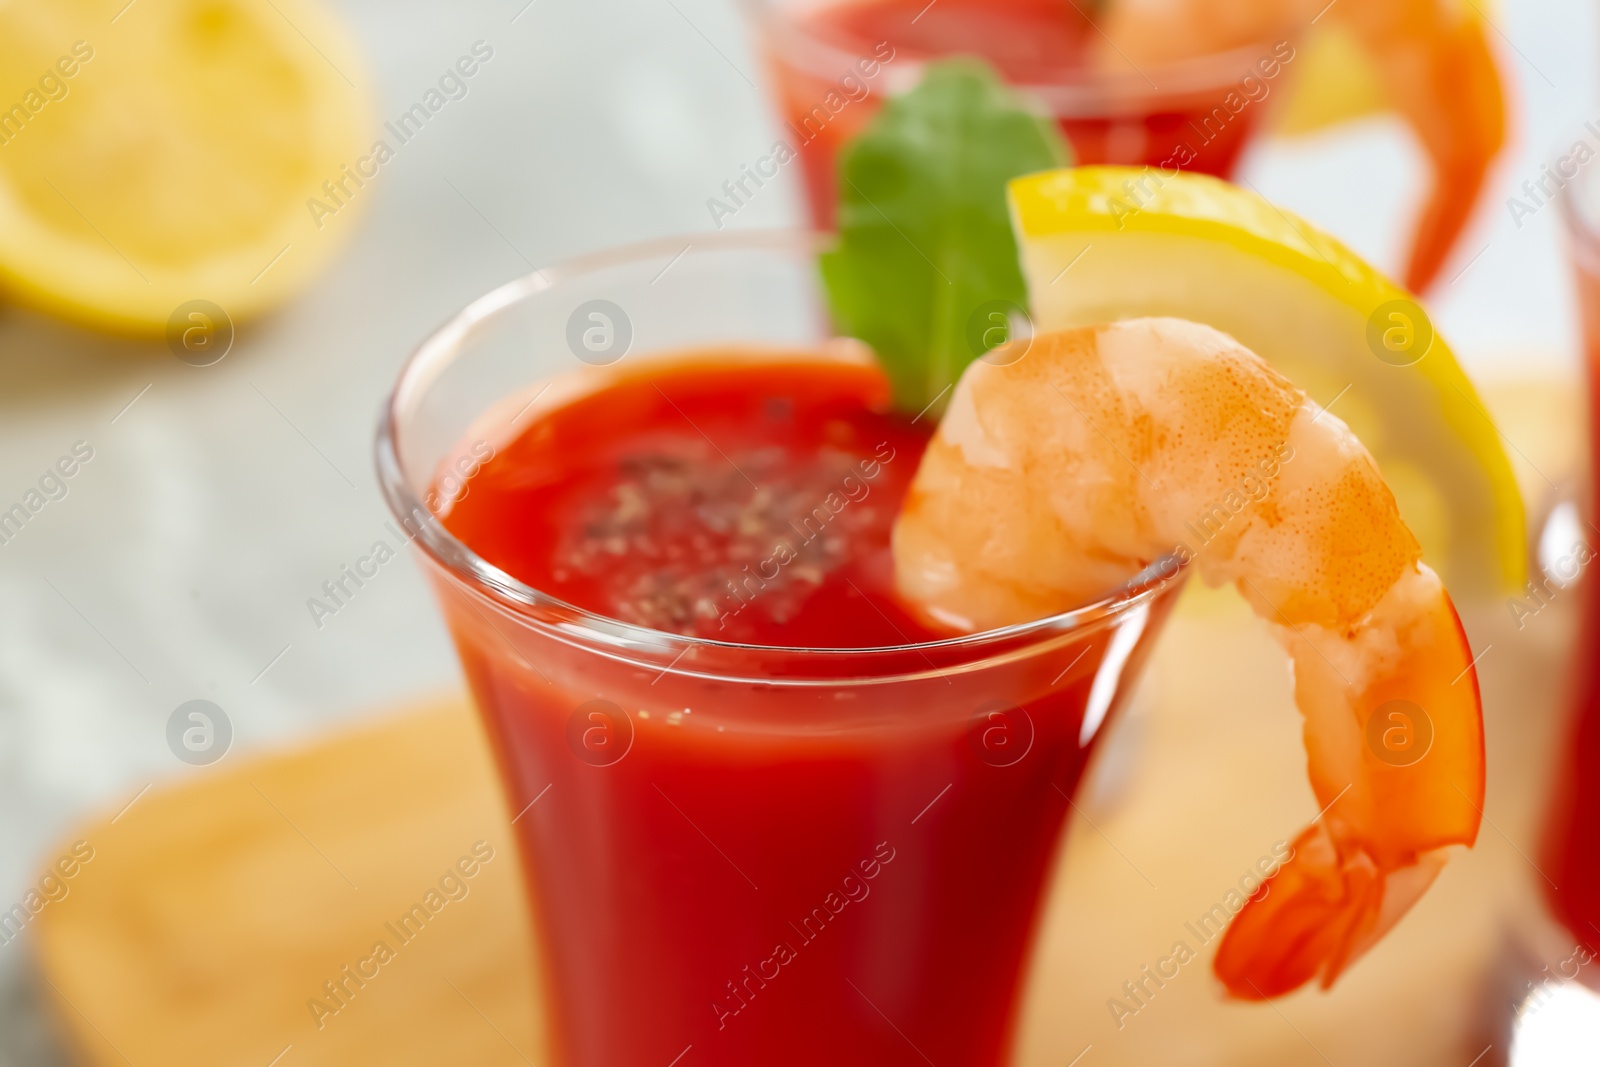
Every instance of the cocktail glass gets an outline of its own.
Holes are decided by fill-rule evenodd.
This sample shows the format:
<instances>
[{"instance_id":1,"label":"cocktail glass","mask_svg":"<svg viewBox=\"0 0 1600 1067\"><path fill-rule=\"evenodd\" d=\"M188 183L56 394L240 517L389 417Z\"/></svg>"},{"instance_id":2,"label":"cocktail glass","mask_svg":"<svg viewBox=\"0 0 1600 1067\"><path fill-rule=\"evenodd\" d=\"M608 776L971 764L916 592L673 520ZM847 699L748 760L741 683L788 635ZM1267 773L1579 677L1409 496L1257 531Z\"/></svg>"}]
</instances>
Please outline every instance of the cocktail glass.
<instances>
[{"instance_id":1,"label":"cocktail glass","mask_svg":"<svg viewBox=\"0 0 1600 1067\"><path fill-rule=\"evenodd\" d=\"M1551 806L1545 863L1554 913L1582 943L1590 943L1600 922L1600 672L1594 661L1594 650L1600 647L1600 591L1591 572L1581 577L1579 630L1573 656L1572 701L1567 742L1561 749L1563 763ZM1588 380L1591 484L1579 507L1583 517L1579 543L1567 560L1575 569L1555 579L1568 582L1578 578L1577 567L1587 567L1596 550L1594 505L1600 498L1600 362L1600 174L1569 156L1555 159L1548 169L1566 183L1557 192L1570 258L1584 352L1583 367ZM1581 979L1600 989L1600 978L1585 972ZM1594 139L1586 134L1591 152L1595 149Z\"/></svg>"},{"instance_id":2,"label":"cocktail glass","mask_svg":"<svg viewBox=\"0 0 1600 1067\"><path fill-rule=\"evenodd\" d=\"M446 619L495 752L529 891L553 1062L571 1067L692 1064L925 1064L972 1067L1006 1062L1029 944L1072 794L1105 721L1124 699L1183 578L1166 560L1095 602L1051 618L974 636L872 649L776 648L695 640L630 625L560 602L483 561L436 519L437 489L475 442L493 443L541 391L594 363L690 349L815 347L830 338L813 265L823 236L746 233L645 244L530 274L481 297L425 341L405 366L381 422L377 458L384 495L412 537Z\"/></svg>"},{"instance_id":3,"label":"cocktail glass","mask_svg":"<svg viewBox=\"0 0 1600 1067\"><path fill-rule=\"evenodd\" d=\"M1062 62L1031 39L1074 13L1072 7L1025 0L997 0L983 8L969 0L918 11L901 3L800 0L745 0L775 83L786 146L797 152L804 171L813 223L831 228L836 198L835 158L842 144L861 130L884 97L917 85L926 60L956 54L982 56L1056 118L1079 163L1115 163L1197 171L1228 176L1294 58L1293 33L1228 51L1155 66L1097 65L1093 53L1099 42L1089 28L1075 59ZM825 16L840 9L870 10L877 6L900 16L873 27L834 25ZM944 17L950 19L950 34L928 30Z\"/></svg>"}]
</instances>

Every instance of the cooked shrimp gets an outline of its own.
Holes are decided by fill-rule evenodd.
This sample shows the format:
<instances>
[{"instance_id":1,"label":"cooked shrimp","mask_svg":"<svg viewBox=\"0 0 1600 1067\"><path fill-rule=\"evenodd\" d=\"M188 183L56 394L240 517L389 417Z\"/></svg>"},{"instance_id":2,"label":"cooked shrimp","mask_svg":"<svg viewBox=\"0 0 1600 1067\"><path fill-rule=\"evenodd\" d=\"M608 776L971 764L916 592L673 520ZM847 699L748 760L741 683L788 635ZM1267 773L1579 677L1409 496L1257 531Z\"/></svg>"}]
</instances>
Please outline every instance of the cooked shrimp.
<instances>
[{"instance_id":1,"label":"cooked shrimp","mask_svg":"<svg viewBox=\"0 0 1600 1067\"><path fill-rule=\"evenodd\" d=\"M1283 36L1294 37L1313 20L1344 27L1355 37L1370 60L1391 106L1408 125L1430 161L1433 184L1417 222L1405 275L1407 287L1420 293L1434 280L1471 213L1490 166L1506 137L1502 83L1485 32L1485 21L1469 0L1318 0L1114 0L1099 18L1106 47L1102 61L1112 68L1158 64L1245 48ZM1245 68L1240 77L1259 73Z\"/></svg>"},{"instance_id":2,"label":"cooked shrimp","mask_svg":"<svg viewBox=\"0 0 1600 1067\"><path fill-rule=\"evenodd\" d=\"M963 374L915 478L894 531L896 582L905 600L948 626L975 631L1040 617L1081 604L1170 554L1214 585L1233 581L1256 613L1268 621L1289 653L1319 817L1294 840L1294 856L1237 915L1219 949L1214 968L1232 995L1254 999L1286 993L1318 975L1325 987L1402 916L1437 875L1449 847L1475 842L1484 790L1481 712L1470 650L1442 582L1426 564L1371 456L1344 425L1254 354L1210 326L1158 317L1039 335L1014 363L978 361ZM1391 725L1423 736L1431 722L1432 745L1417 758L1368 741Z\"/></svg>"}]
</instances>

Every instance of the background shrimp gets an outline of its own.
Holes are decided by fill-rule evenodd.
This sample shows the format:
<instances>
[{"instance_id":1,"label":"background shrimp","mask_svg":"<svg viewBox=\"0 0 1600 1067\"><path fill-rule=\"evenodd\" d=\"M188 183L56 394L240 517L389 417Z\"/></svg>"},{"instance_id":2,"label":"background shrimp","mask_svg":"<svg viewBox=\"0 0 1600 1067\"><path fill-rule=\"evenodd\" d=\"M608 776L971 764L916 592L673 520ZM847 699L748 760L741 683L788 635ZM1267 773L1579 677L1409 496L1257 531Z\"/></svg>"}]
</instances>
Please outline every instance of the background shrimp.
<instances>
[{"instance_id":1,"label":"background shrimp","mask_svg":"<svg viewBox=\"0 0 1600 1067\"><path fill-rule=\"evenodd\" d=\"M1417 220L1405 275L1406 287L1420 293L1435 280L1475 205L1490 166L1506 140L1505 96L1482 14L1467 0L1314 0L1114 0L1097 19L1105 33L1103 63L1114 69L1167 63L1257 46L1282 38L1299 42L1314 19L1322 30L1350 35L1366 59L1389 105L1410 128L1432 168L1432 183Z\"/></svg>"}]
</instances>

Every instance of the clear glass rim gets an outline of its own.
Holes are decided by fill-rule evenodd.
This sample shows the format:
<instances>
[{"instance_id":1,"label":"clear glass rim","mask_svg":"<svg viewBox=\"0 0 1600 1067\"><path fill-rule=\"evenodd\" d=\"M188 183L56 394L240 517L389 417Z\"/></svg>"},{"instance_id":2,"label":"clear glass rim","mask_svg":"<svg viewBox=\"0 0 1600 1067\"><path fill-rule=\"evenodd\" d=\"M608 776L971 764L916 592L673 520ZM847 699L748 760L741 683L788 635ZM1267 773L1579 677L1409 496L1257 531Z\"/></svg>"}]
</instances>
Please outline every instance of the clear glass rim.
<instances>
[{"instance_id":1,"label":"clear glass rim","mask_svg":"<svg viewBox=\"0 0 1600 1067\"><path fill-rule=\"evenodd\" d=\"M1299 37L1302 27L1287 21L1275 35L1231 49L1148 66L1116 71L1064 64L1055 79L1007 80L1017 88L1043 102L1056 118L1091 117L1147 107L1152 100L1172 104L1210 93L1238 81L1279 42ZM782 0L739 0L766 46L805 72L834 81L866 53L841 46L817 34L789 15Z\"/></svg>"},{"instance_id":2,"label":"clear glass rim","mask_svg":"<svg viewBox=\"0 0 1600 1067\"><path fill-rule=\"evenodd\" d=\"M422 341L406 360L380 415L375 444L378 484L391 513L414 535L412 540L437 566L472 590L529 622L557 629L565 639L579 638L598 645L651 650L664 655L700 648L765 657L797 656L862 662L875 658L938 651L981 654L1093 627L1147 603L1186 576L1187 566L1175 553L1161 557L1117 587L1071 609L1028 622L928 641L858 648L759 645L683 635L643 627L582 608L530 586L486 561L447 530L409 486L400 439L407 417L434 382L464 351L475 327L502 310L571 279L640 260L683 254L686 245L704 251L766 251L813 254L831 243L833 235L804 230L756 229L655 239L582 256L514 278L471 302Z\"/></svg>"}]
</instances>

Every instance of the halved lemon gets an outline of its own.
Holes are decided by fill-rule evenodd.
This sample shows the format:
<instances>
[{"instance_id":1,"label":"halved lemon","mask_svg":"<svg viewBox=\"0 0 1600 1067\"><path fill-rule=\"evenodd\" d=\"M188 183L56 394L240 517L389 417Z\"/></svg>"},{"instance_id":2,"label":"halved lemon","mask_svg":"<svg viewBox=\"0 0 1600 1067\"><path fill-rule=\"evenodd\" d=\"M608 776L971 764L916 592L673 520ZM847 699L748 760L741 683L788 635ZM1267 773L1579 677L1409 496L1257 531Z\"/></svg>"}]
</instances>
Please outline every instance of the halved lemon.
<instances>
[{"instance_id":1,"label":"halved lemon","mask_svg":"<svg viewBox=\"0 0 1600 1067\"><path fill-rule=\"evenodd\" d=\"M1516 481L1487 409L1414 298L1328 235L1251 193L1211 177L1132 168L1091 166L1044 172L1015 179L1008 185L1014 226L1037 329L1050 330L1146 315L1170 315L1207 323L1230 334L1266 359L1349 425L1373 453L1398 500L1402 514L1454 592L1501 595L1522 585L1526 558L1523 508Z\"/></svg>"},{"instance_id":2,"label":"halved lemon","mask_svg":"<svg viewBox=\"0 0 1600 1067\"><path fill-rule=\"evenodd\" d=\"M25 301L94 325L139 332L160 331L179 304L207 299L237 319L269 308L305 284L337 250L355 212L371 195L364 178L351 176L373 140L365 72L343 26L316 0L20 0L0 6L0 282Z\"/></svg>"}]
</instances>

